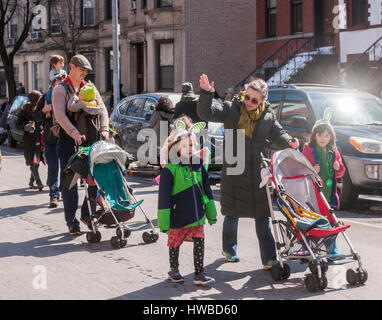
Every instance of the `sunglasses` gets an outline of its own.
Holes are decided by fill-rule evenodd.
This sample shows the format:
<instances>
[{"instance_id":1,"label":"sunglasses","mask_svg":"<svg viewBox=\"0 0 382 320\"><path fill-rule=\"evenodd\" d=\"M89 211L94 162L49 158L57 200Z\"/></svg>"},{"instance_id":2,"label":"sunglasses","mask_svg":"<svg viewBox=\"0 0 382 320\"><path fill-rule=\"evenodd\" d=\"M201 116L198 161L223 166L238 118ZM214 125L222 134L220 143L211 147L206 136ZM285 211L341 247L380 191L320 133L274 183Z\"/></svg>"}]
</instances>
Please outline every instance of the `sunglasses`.
<instances>
[{"instance_id":1,"label":"sunglasses","mask_svg":"<svg viewBox=\"0 0 382 320\"><path fill-rule=\"evenodd\" d=\"M245 95L245 100L247 101L251 101L253 105L254 103L255 105L259 104L259 101L255 98L250 99L252 98L249 96L249 95Z\"/></svg>"}]
</instances>

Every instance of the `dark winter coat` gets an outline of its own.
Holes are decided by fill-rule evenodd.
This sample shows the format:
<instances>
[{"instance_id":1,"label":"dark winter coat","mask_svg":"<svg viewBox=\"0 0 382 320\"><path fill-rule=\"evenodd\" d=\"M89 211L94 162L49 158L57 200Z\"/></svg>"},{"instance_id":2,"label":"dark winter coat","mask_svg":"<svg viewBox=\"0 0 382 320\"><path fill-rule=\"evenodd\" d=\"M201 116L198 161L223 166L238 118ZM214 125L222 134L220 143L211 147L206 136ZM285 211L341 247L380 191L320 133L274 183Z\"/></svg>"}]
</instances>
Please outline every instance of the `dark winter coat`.
<instances>
[{"instance_id":1,"label":"dark winter coat","mask_svg":"<svg viewBox=\"0 0 382 320\"><path fill-rule=\"evenodd\" d=\"M239 175L227 175L227 168L237 166L237 164L228 164L225 155L221 178L221 211L223 215L239 218L241 217L258 218L266 217L270 215L265 188L259 189L261 178L260 174L261 168L261 157L260 153L263 152L267 139L278 143L283 147L288 147L288 141L292 138L282 128L276 119L275 115L267 104L265 110L258 121L256 125L254 133L251 140L245 135L245 165L244 172ZM212 103L213 93L202 89L197 107L198 115L205 121L224 122L225 135L227 135L227 129L233 129L233 153L236 157L237 151L237 135L238 123L240 116L240 109L243 102L236 97L231 101L225 101L223 105L219 107L212 107ZM238 157L243 156L238 153Z\"/></svg>"},{"instance_id":2,"label":"dark winter coat","mask_svg":"<svg viewBox=\"0 0 382 320\"><path fill-rule=\"evenodd\" d=\"M23 139L23 149L25 161L27 166L33 165L33 160L35 153L40 159L41 153L41 143L40 145L41 131L40 125L41 117L41 112L37 111L30 115L24 109L20 111L16 124L17 128L24 132ZM34 134L24 130L24 126L30 122L28 121L35 121L35 127Z\"/></svg>"},{"instance_id":3,"label":"dark winter coat","mask_svg":"<svg viewBox=\"0 0 382 320\"><path fill-rule=\"evenodd\" d=\"M198 116L196 108L197 109L198 96L191 92L183 94L182 93L181 100L176 104L175 108L174 119L178 118L182 115L186 115L192 119L193 123L201 122L203 120Z\"/></svg>"}]
</instances>

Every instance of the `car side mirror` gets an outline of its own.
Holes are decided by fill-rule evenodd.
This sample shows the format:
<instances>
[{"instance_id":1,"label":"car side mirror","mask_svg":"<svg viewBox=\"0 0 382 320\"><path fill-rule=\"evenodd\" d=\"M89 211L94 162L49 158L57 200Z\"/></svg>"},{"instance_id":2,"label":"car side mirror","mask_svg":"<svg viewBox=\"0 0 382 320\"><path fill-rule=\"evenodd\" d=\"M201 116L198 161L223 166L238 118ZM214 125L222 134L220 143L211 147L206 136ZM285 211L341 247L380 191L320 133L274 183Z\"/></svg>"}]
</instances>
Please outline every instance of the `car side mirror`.
<instances>
[{"instance_id":1,"label":"car side mirror","mask_svg":"<svg viewBox=\"0 0 382 320\"><path fill-rule=\"evenodd\" d=\"M309 124L306 118L305 117L296 115L291 117L291 125L292 127L302 129L309 130Z\"/></svg>"},{"instance_id":2,"label":"car side mirror","mask_svg":"<svg viewBox=\"0 0 382 320\"><path fill-rule=\"evenodd\" d=\"M151 113L150 115L149 113L145 115L145 120L148 121L151 119Z\"/></svg>"}]
</instances>

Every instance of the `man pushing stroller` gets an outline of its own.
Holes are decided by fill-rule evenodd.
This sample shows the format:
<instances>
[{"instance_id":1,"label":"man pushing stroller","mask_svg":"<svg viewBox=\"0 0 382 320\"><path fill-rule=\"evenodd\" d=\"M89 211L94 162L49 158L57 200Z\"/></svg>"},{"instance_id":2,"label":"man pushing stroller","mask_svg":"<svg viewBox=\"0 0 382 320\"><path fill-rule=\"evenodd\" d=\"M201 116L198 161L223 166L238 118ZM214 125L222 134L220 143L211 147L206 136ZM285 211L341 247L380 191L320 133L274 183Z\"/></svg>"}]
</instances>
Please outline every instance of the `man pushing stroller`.
<instances>
[{"instance_id":1,"label":"man pushing stroller","mask_svg":"<svg viewBox=\"0 0 382 320\"><path fill-rule=\"evenodd\" d=\"M108 120L107 110L98 91L94 87L96 105L85 104L84 93L81 93L81 89L86 86L84 79L88 72L93 69L84 55L76 55L69 61L70 69L69 74L62 83L54 88L52 97L53 111L56 123L55 131L60 140L58 147L58 152L61 168L65 168L70 158L75 152L75 147L79 145L90 145L100 139L108 139L109 135ZM76 184L73 188L69 189L62 185L62 192L65 216L65 219L71 235L81 234L79 223L75 215L78 204L78 190ZM81 208L81 219L89 228L91 227L89 210L86 199ZM97 194L97 190L96 186L89 186L89 196L94 202ZM61 180L64 181L64 174L62 170L61 175Z\"/></svg>"}]
</instances>

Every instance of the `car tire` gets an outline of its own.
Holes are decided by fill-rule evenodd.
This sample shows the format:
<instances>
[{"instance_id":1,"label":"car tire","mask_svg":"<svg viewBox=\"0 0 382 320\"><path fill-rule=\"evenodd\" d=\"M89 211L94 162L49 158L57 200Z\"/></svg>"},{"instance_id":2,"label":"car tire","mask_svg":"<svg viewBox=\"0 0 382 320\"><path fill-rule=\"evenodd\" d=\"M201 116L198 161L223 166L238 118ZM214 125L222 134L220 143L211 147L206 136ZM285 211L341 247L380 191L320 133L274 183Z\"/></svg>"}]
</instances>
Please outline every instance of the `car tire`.
<instances>
[{"instance_id":1,"label":"car tire","mask_svg":"<svg viewBox=\"0 0 382 320\"><path fill-rule=\"evenodd\" d=\"M14 139L13 138L10 130L8 130L8 145L9 147L16 148L17 146L17 141Z\"/></svg>"},{"instance_id":2,"label":"car tire","mask_svg":"<svg viewBox=\"0 0 382 320\"><path fill-rule=\"evenodd\" d=\"M348 170L346 170L344 175L342 179L342 183L338 183L337 188L339 195L340 209L343 210L347 210L353 208L356 203L358 199L359 193L359 189L352 184Z\"/></svg>"}]
</instances>

